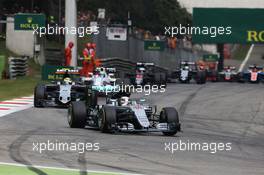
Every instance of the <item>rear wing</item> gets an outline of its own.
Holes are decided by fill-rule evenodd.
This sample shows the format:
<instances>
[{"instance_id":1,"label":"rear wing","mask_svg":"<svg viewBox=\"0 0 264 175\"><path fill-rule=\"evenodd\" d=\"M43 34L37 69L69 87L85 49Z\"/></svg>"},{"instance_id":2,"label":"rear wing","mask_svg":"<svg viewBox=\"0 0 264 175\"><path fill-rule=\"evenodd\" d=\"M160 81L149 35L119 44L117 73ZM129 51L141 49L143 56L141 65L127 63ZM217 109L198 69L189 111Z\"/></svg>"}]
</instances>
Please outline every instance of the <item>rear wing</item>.
<instances>
[{"instance_id":1,"label":"rear wing","mask_svg":"<svg viewBox=\"0 0 264 175\"><path fill-rule=\"evenodd\" d=\"M233 66L229 67L225 66L224 69L225 70L227 70L229 68L232 70L236 70L236 67Z\"/></svg>"},{"instance_id":2,"label":"rear wing","mask_svg":"<svg viewBox=\"0 0 264 175\"><path fill-rule=\"evenodd\" d=\"M116 72L116 68L106 68L106 71L109 73L115 73Z\"/></svg>"},{"instance_id":3,"label":"rear wing","mask_svg":"<svg viewBox=\"0 0 264 175\"><path fill-rule=\"evenodd\" d=\"M181 65L187 64L190 65L196 65L196 63L191 61L181 61Z\"/></svg>"},{"instance_id":4,"label":"rear wing","mask_svg":"<svg viewBox=\"0 0 264 175\"><path fill-rule=\"evenodd\" d=\"M263 66L250 65L248 68L251 69L256 68L258 70L262 70L263 68Z\"/></svg>"},{"instance_id":5,"label":"rear wing","mask_svg":"<svg viewBox=\"0 0 264 175\"><path fill-rule=\"evenodd\" d=\"M147 63L137 62L137 66L154 66L154 63L149 63L151 62Z\"/></svg>"},{"instance_id":6,"label":"rear wing","mask_svg":"<svg viewBox=\"0 0 264 175\"><path fill-rule=\"evenodd\" d=\"M104 71L108 73L115 73L116 72L116 68L108 68L102 67L98 67L94 70L99 71Z\"/></svg>"},{"instance_id":7,"label":"rear wing","mask_svg":"<svg viewBox=\"0 0 264 175\"><path fill-rule=\"evenodd\" d=\"M80 74L79 70L75 69L57 69L55 73L56 74L65 75L63 74L68 74L71 75L69 74L76 75Z\"/></svg>"}]
</instances>

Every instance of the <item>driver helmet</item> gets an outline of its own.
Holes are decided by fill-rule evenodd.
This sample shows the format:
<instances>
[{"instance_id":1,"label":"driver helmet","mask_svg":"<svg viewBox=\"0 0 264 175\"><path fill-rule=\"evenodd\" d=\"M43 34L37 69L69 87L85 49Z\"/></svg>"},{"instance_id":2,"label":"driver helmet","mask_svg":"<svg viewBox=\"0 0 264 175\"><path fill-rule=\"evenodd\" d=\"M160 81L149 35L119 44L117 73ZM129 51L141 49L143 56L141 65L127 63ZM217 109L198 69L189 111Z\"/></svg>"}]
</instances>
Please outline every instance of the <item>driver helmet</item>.
<instances>
[{"instance_id":1,"label":"driver helmet","mask_svg":"<svg viewBox=\"0 0 264 175\"><path fill-rule=\"evenodd\" d=\"M99 70L99 72L101 76L105 76L106 71L105 68L101 67Z\"/></svg>"},{"instance_id":2,"label":"driver helmet","mask_svg":"<svg viewBox=\"0 0 264 175\"><path fill-rule=\"evenodd\" d=\"M129 97L124 96L120 98L120 105L123 106L127 106L129 101Z\"/></svg>"},{"instance_id":3,"label":"driver helmet","mask_svg":"<svg viewBox=\"0 0 264 175\"><path fill-rule=\"evenodd\" d=\"M258 65L254 64L252 70L253 72L257 72L258 70L257 66Z\"/></svg>"},{"instance_id":4,"label":"driver helmet","mask_svg":"<svg viewBox=\"0 0 264 175\"><path fill-rule=\"evenodd\" d=\"M69 42L68 46L71 48L73 48L74 44L73 42Z\"/></svg>"},{"instance_id":5,"label":"driver helmet","mask_svg":"<svg viewBox=\"0 0 264 175\"><path fill-rule=\"evenodd\" d=\"M186 70L190 69L189 68L189 65L185 65L184 68Z\"/></svg>"},{"instance_id":6,"label":"driver helmet","mask_svg":"<svg viewBox=\"0 0 264 175\"><path fill-rule=\"evenodd\" d=\"M64 82L67 84L71 84L72 82L71 78L67 77L68 78L64 78Z\"/></svg>"},{"instance_id":7,"label":"driver helmet","mask_svg":"<svg viewBox=\"0 0 264 175\"><path fill-rule=\"evenodd\" d=\"M101 67L100 70L101 73L104 73L105 72L105 68Z\"/></svg>"},{"instance_id":8,"label":"driver helmet","mask_svg":"<svg viewBox=\"0 0 264 175\"><path fill-rule=\"evenodd\" d=\"M87 43L86 46L87 49L89 49L93 46L92 45L91 43Z\"/></svg>"}]
</instances>

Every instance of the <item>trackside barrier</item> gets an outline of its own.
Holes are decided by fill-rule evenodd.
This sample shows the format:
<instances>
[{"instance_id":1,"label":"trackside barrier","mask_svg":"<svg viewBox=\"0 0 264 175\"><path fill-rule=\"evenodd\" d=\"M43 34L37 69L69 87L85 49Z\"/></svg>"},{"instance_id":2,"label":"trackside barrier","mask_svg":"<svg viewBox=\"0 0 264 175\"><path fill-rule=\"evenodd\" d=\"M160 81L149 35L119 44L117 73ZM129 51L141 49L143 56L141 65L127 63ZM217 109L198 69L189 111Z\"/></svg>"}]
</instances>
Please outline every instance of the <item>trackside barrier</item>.
<instances>
[{"instance_id":1,"label":"trackside barrier","mask_svg":"<svg viewBox=\"0 0 264 175\"><path fill-rule=\"evenodd\" d=\"M26 76L28 71L28 57L9 57L8 59L9 71L9 75L10 79L15 79L17 77L22 76Z\"/></svg>"},{"instance_id":2,"label":"trackside barrier","mask_svg":"<svg viewBox=\"0 0 264 175\"><path fill-rule=\"evenodd\" d=\"M112 57L114 58L104 58L100 59L101 65L102 67L115 68L116 70L116 76L120 78L128 78L126 77L132 74L135 74L136 62L120 58L116 57ZM57 69L75 69L72 67L58 66L52 65L48 65L46 64L42 66L42 80L61 80L62 78L62 76L60 75L56 75L55 73ZM158 66L156 66L154 65L156 73L157 72L162 72L167 74L169 69ZM78 69L81 69L81 67L78 67Z\"/></svg>"},{"instance_id":3,"label":"trackside barrier","mask_svg":"<svg viewBox=\"0 0 264 175\"><path fill-rule=\"evenodd\" d=\"M111 57L113 58L104 58L100 59L103 67L111 67L116 68L117 73L118 77L123 78L128 74L134 73L135 71L136 62L125 59L120 58L116 57ZM155 68L157 72L161 72L168 73L168 69L166 68L154 65Z\"/></svg>"}]
</instances>

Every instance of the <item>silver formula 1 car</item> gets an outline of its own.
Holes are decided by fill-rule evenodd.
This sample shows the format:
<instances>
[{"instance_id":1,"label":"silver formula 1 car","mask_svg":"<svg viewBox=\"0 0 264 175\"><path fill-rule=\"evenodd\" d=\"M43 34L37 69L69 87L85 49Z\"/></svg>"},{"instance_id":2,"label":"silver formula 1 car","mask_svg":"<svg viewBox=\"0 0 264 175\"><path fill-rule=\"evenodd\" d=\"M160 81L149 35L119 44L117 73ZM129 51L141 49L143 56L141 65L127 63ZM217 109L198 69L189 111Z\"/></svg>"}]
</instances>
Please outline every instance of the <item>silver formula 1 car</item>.
<instances>
[{"instance_id":1,"label":"silver formula 1 car","mask_svg":"<svg viewBox=\"0 0 264 175\"><path fill-rule=\"evenodd\" d=\"M93 73L89 73L89 76L87 77L83 77L82 80L84 83L84 84L92 86L92 89L99 92L101 94L107 95L107 94L112 92L118 89L119 87L119 85L117 85L117 82L115 77L114 74L116 72L115 68L110 68L98 67Z\"/></svg>"},{"instance_id":2,"label":"silver formula 1 car","mask_svg":"<svg viewBox=\"0 0 264 175\"><path fill-rule=\"evenodd\" d=\"M195 62L187 61L183 61L180 63L180 67L177 70L173 71L171 76L174 80L175 78L179 80L179 82L184 83L191 83L189 82L193 79L195 80L197 84L205 84L206 82L206 72L204 68L200 66L198 66Z\"/></svg>"},{"instance_id":3,"label":"silver formula 1 car","mask_svg":"<svg viewBox=\"0 0 264 175\"><path fill-rule=\"evenodd\" d=\"M132 73L130 76L130 82L135 85L137 86L152 85L156 85L160 88L168 86L167 85L167 76L165 71L162 71L156 68L154 63L149 63L137 62L136 65L135 69L135 73Z\"/></svg>"},{"instance_id":4,"label":"silver formula 1 car","mask_svg":"<svg viewBox=\"0 0 264 175\"><path fill-rule=\"evenodd\" d=\"M174 135L181 130L181 125L179 122L179 118L178 113L176 109L172 107L168 107L162 108L161 112L158 115L157 112L156 107L146 104L144 99L131 99L127 93L122 92L116 93L106 99L106 104L102 105L95 104L97 103L95 92L91 90L86 102L83 101L73 102L71 104L68 111L68 122L70 127L75 128L83 128L87 126L95 128L99 128L103 132L109 132L111 133L116 131L123 132L161 132L165 135L170 136Z\"/></svg>"},{"instance_id":5,"label":"silver formula 1 car","mask_svg":"<svg viewBox=\"0 0 264 175\"><path fill-rule=\"evenodd\" d=\"M34 106L37 107L68 107L70 102L73 101L85 100L86 91L87 90L86 85L82 85L75 82L70 78L70 74L77 74L78 72L79 71L70 70L64 71L66 70L57 70L57 72L56 73L65 75L64 76L62 81L53 82L49 84L39 84L35 87L34 94ZM72 72L67 72L70 71Z\"/></svg>"},{"instance_id":6,"label":"silver formula 1 car","mask_svg":"<svg viewBox=\"0 0 264 175\"><path fill-rule=\"evenodd\" d=\"M224 81L231 82L238 81L238 72L236 72L236 68L232 66L226 66L228 67L224 67L223 71L219 72L219 76L218 74L219 78L218 77L219 81Z\"/></svg>"}]
</instances>

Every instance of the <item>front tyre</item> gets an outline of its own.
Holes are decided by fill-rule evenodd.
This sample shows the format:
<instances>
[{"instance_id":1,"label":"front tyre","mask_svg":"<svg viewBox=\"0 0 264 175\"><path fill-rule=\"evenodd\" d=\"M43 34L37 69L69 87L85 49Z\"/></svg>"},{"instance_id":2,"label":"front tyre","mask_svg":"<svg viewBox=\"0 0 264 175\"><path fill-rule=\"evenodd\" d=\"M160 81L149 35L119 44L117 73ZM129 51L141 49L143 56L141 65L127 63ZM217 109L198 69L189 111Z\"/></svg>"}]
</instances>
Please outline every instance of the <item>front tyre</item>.
<instances>
[{"instance_id":1,"label":"front tyre","mask_svg":"<svg viewBox=\"0 0 264 175\"><path fill-rule=\"evenodd\" d=\"M68 112L68 122L70 127L73 128L84 128L86 124L86 119L87 113L85 103L82 101L75 101L77 102L72 102L69 107Z\"/></svg>"},{"instance_id":2,"label":"front tyre","mask_svg":"<svg viewBox=\"0 0 264 175\"><path fill-rule=\"evenodd\" d=\"M218 82L219 80L218 75L218 71L214 70L211 72L211 79L212 77L211 81L214 82Z\"/></svg>"},{"instance_id":3,"label":"front tyre","mask_svg":"<svg viewBox=\"0 0 264 175\"><path fill-rule=\"evenodd\" d=\"M163 134L166 136L171 136L175 135L179 130L180 132L180 126L178 113L176 109L172 107L167 107L163 108L160 114L160 123L167 123L168 125L168 131L163 131Z\"/></svg>"},{"instance_id":4,"label":"front tyre","mask_svg":"<svg viewBox=\"0 0 264 175\"><path fill-rule=\"evenodd\" d=\"M205 84L206 82L206 72L204 71L198 71L196 77L196 83L199 84Z\"/></svg>"},{"instance_id":5,"label":"front tyre","mask_svg":"<svg viewBox=\"0 0 264 175\"><path fill-rule=\"evenodd\" d=\"M35 88L34 93L34 107L43 107L42 101L45 99L45 85L39 84L41 85L37 85Z\"/></svg>"},{"instance_id":6,"label":"front tyre","mask_svg":"<svg viewBox=\"0 0 264 175\"><path fill-rule=\"evenodd\" d=\"M106 133L110 133L114 131L114 130L113 126L115 125L117 120L116 119L116 111L115 107L111 106L103 106L99 113L98 122L98 126L101 131L101 132Z\"/></svg>"}]
</instances>

